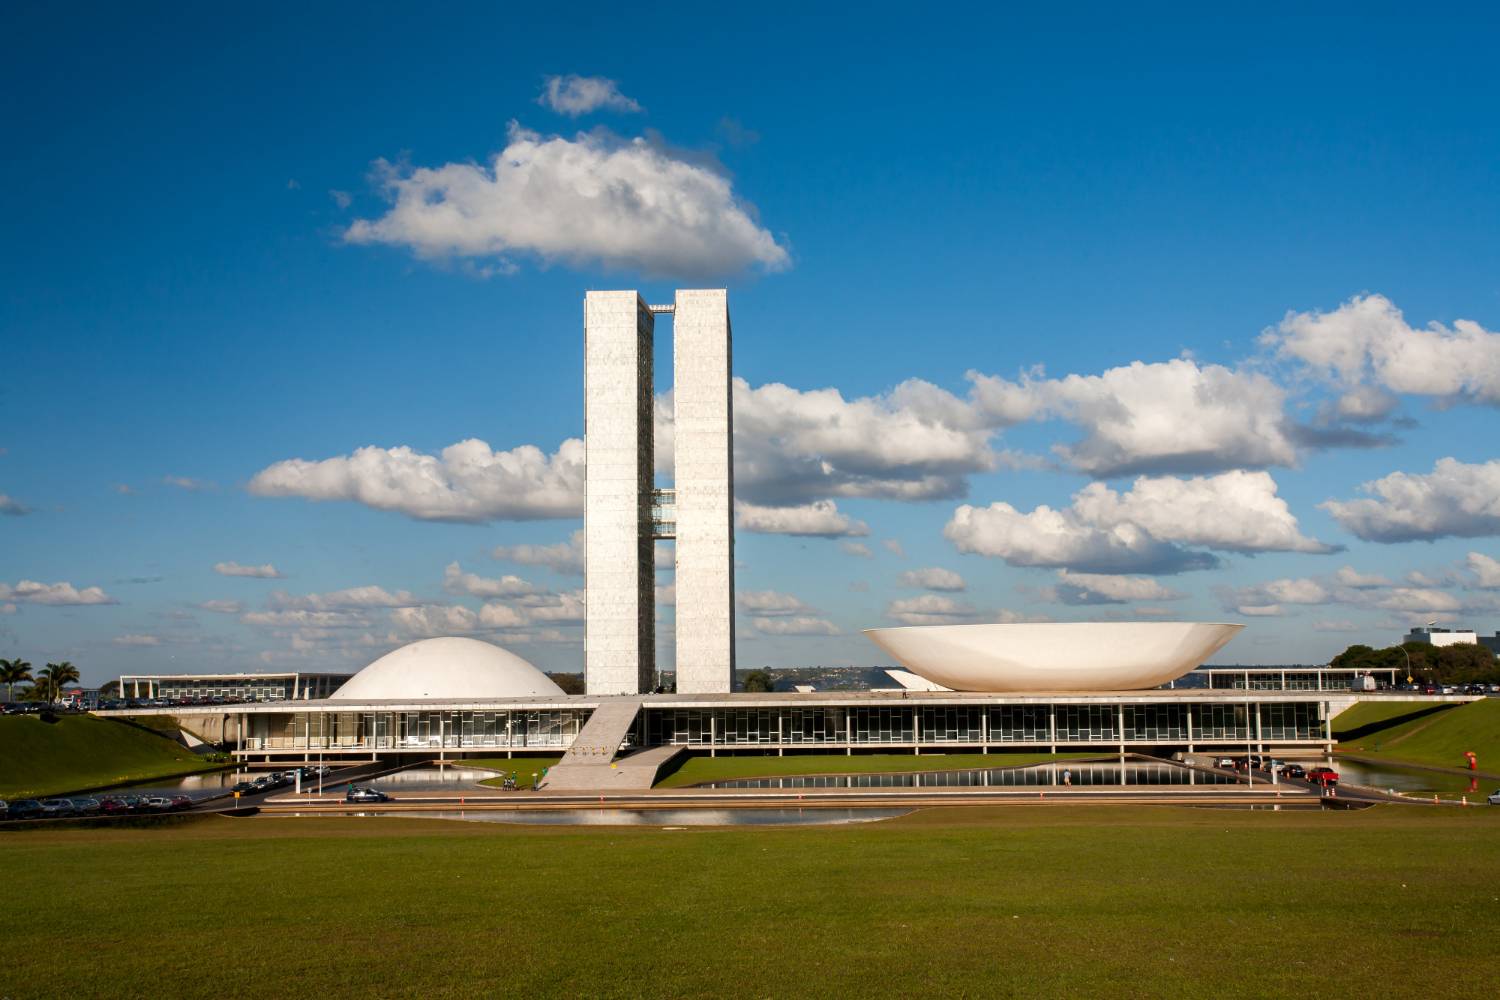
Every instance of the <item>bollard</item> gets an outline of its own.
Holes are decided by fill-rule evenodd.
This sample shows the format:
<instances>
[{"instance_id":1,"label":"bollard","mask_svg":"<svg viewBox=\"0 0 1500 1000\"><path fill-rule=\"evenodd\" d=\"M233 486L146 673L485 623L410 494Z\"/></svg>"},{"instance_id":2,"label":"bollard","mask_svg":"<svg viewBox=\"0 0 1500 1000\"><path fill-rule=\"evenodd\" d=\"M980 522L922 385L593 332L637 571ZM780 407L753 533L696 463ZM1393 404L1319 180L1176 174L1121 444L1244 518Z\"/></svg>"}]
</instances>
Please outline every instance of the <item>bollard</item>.
<instances>
[{"instance_id":1,"label":"bollard","mask_svg":"<svg viewBox=\"0 0 1500 1000\"><path fill-rule=\"evenodd\" d=\"M1467 795L1461 797L1461 804L1464 808L1468 806L1467 799Z\"/></svg>"}]
</instances>

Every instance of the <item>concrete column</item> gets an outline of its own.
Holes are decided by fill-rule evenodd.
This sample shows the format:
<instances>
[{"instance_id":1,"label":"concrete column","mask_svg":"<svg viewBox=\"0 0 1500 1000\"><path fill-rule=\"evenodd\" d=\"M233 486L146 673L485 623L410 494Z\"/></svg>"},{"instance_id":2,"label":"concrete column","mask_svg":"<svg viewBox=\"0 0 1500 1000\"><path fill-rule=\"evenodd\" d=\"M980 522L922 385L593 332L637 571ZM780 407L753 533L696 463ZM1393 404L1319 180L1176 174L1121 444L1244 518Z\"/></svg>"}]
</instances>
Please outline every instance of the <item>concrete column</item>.
<instances>
[{"instance_id":1,"label":"concrete column","mask_svg":"<svg viewBox=\"0 0 1500 1000\"><path fill-rule=\"evenodd\" d=\"M732 340L726 289L677 290L673 323L674 355L674 471L676 527L675 617L677 689L680 693L728 693L732 688L735 658L734 603Z\"/></svg>"},{"instance_id":2,"label":"concrete column","mask_svg":"<svg viewBox=\"0 0 1500 1000\"><path fill-rule=\"evenodd\" d=\"M1186 719L1186 726L1187 748L1189 752L1195 752L1194 741L1193 711L1193 707L1190 702L1185 705Z\"/></svg>"},{"instance_id":3,"label":"concrete column","mask_svg":"<svg viewBox=\"0 0 1500 1000\"><path fill-rule=\"evenodd\" d=\"M1262 735L1261 716L1260 703L1256 702L1251 706L1254 713L1254 730L1256 738L1258 752L1264 753L1264 743Z\"/></svg>"},{"instance_id":4,"label":"concrete column","mask_svg":"<svg viewBox=\"0 0 1500 1000\"><path fill-rule=\"evenodd\" d=\"M921 751L920 742L921 738L919 710L915 707L912 708L913 738L914 755L920 755Z\"/></svg>"},{"instance_id":5,"label":"concrete column","mask_svg":"<svg viewBox=\"0 0 1500 1000\"><path fill-rule=\"evenodd\" d=\"M708 713L710 724L710 757L716 756L717 740L717 736L716 713L709 709Z\"/></svg>"},{"instance_id":6,"label":"concrete column","mask_svg":"<svg viewBox=\"0 0 1500 1000\"><path fill-rule=\"evenodd\" d=\"M585 643L586 688L589 694L634 694L650 690L655 668L654 546L650 517L654 473L653 314L635 291L588 292L585 299L585 516L587 601ZM679 650L679 682L683 661Z\"/></svg>"},{"instance_id":7,"label":"concrete column","mask_svg":"<svg viewBox=\"0 0 1500 1000\"><path fill-rule=\"evenodd\" d=\"M990 741L989 722L989 707L981 707L981 729L982 753L987 754Z\"/></svg>"},{"instance_id":8,"label":"concrete column","mask_svg":"<svg viewBox=\"0 0 1500 1000\"><path fill-rule=\"evenodd\" d=\"M1054 754L1057 752L1056 706L1055 704L1049 704L1049 732L1050 752Z\"/></svg>"}]
</instances>

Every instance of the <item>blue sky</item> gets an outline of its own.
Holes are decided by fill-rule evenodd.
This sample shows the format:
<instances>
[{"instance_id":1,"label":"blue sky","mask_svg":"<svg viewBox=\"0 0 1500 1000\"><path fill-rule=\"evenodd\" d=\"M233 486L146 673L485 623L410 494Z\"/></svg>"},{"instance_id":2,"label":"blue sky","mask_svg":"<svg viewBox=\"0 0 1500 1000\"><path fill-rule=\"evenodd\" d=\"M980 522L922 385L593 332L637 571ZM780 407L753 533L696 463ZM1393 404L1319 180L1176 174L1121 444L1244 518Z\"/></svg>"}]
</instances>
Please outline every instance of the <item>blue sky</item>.
<instances>
[{"instance_id":1,"label":"blue sky","mask_svg":"<svg viewBox=\"0 0 1500 1000\"><path fill-rule=\"evenodd\" d=\"M3 16L6 143L0 312L0 655L76 662L93 683L127 669L346 669L417 636L458 630L504 644L552 670L581 665L573 466L564 442L581 434L581 296L587 288L636 288L660 302L676 287L729 287L734 321L740 443L740 665L877 662L859 629L881 624L1159 617L1248 621L1224 661L1319 662L1351 642L1390 643L1413 621L1500 627L1500 466L1495 451L1500 381L1500 188L1492 9L1342 6L1229 19L1191 9L1024 11L875 7L856 17L765 5L753 19L691 5L561 10L328 6L310 12L11 8ZM485 467L464 473L442 450L470 438L485 442ZM658 391L669 391L670 324L661 324Z\"/></svg>"}]
</instances>

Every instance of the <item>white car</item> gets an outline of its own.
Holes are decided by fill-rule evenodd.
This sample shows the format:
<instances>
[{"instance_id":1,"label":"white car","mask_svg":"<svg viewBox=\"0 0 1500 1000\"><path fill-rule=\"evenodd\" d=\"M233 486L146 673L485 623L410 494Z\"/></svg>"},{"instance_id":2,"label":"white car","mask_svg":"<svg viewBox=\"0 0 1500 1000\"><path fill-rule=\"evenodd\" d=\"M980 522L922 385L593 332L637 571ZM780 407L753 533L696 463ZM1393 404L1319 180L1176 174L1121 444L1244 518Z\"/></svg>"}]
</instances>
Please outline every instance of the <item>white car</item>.
<instances>
[{"instance_id":1,"label":"white car","mask_svg":"<svg viewBox=\"0 0 1500 1000\"><path fill-rule=\"evenodd\" d=\"M1488 796L1487 799L1488 804L1493 805L1500 805L1500 789L1497 789Z\"/></svg>"}]
</instances>

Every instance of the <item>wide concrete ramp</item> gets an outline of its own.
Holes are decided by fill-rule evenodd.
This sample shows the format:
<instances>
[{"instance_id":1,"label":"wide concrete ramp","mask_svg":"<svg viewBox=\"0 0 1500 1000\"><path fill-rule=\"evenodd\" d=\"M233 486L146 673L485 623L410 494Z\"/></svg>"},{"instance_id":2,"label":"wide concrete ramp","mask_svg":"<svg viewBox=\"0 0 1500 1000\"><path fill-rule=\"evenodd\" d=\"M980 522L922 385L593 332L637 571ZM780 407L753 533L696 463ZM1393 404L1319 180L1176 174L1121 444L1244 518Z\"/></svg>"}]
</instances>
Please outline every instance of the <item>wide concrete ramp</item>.
<instances>
[{"instance_id":1,"label":"wide concrete ramp","mask_svg":"<svg viewBox=\"0 0 1500 1000\"><path fill-rule=\"evenodd\" d=\"M654 785L661 767L684 750L679 746L664 746L642 750L607 763L560 764L548 772L548 779L543 788L549 791L596 791L600 792L649 789Z\"/></svg>"},{"instance_id":2,"label":"wide concrete ramp","mask_svg":"<svg viewBox=\"0 0 1500 1000\"><path fill-rule=\"evenodd\" d=\"M544 787L550 790L587 790L649 788L654 782L658 768L675 754L658 752L677 748L654 748L624 757L619 756L620 747L634 724L643 704L640 698L620 697L602 699L559 764L550 770Z\"/></svg>"}]
</instances>

